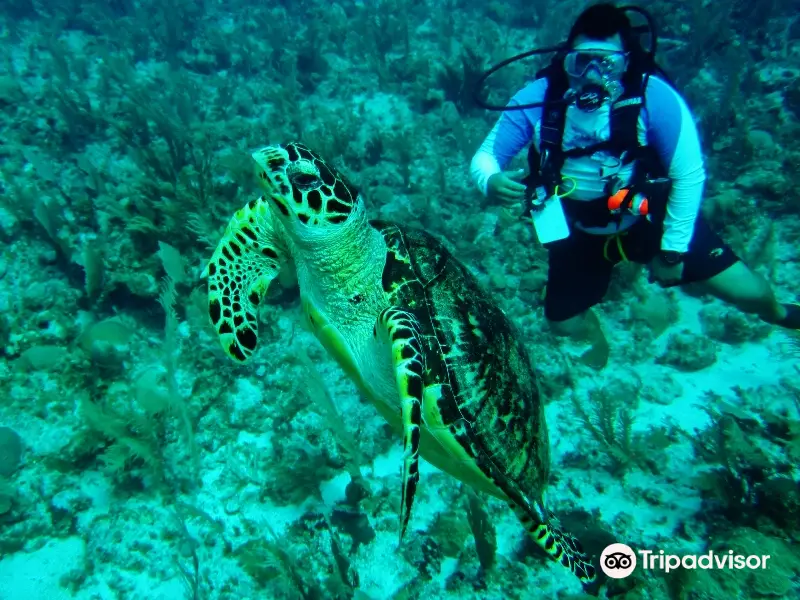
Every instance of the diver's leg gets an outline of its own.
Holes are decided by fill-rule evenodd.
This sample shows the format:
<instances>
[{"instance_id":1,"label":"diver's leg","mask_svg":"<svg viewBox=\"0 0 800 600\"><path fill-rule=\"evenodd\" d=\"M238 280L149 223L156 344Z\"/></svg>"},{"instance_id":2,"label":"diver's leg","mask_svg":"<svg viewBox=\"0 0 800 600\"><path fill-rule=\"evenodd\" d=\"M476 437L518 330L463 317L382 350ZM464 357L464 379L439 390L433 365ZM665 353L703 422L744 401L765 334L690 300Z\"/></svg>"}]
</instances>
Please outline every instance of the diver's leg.
<instances>
[{"instance_id":1,"label":"diver's leg","mask_svg":"<svg viewBox=\"0 0 800 600\"><path fill-rule=\"evenodd\" d=\"M599 371L607 364L610 349L597 315L591 308L602 300L608 289L614 264L604 258L602 250L604 238L591 236L575 231L570 237L554 244L549 249L549 263L544 312L552 330L556 335L567 336L578 342L588 342L592 346L582 357L583 362Z\"/></svg>"},{"instance_id":2,"label":"diver's leg","mask_svg":"<svg viewBox=\"0 0 800 600\"><path fill-rule=\"evenodd\" d=\"M780 325L795 329L800 328L800 315L795 315L795 310L789 305L785 305L778 302L770 285L764 278L747 267L743 262L739 261L718 274L700 284L703 290L720 299L735 306L743 312L756 315L767 323Z\"/></svg>"},{"instance_id":3,"label":"diver's leg","mask_svg":"<svg viewBox=\"0 0 800 600\"><path fill-rule=\"evenodd\" d=\"M561 321L558 321L548 318L548 321L552 331L559 336L569 337L577 341L593 342L604 337L599 319L596 314L592 309L586 309L585 311Z\"/></svg>"},{"instance_id":4,"label":"diver's leg","mask_svg":"<svg viewBox=\"0 0 800 600\"><path fill-rule=\"evenodd\" d=\"M591 308L586 311L563 321L549 321L551 329L556 335L568 337L576 341L588 343L592 345L581 357L582 362L597 370L603 369L607 364L610 352L610 347L596 313Z\"/></svg>"},{"instance_id":5,"label":"diver's leg","mask_svg":"<svg viewBox=\"0 0 800 600\"><path fill-rule=\"evenodd\" d=\"M695 226L695 231L685 260L684 273L684 282L696 282L700 290L731 304L743 312L756 315L767 323L780 325L792 329L800 329L800 306L789 304L782 304L778 302L768 281L747 267L710 227L700 214Z\"/></svg>"}]
</instances>

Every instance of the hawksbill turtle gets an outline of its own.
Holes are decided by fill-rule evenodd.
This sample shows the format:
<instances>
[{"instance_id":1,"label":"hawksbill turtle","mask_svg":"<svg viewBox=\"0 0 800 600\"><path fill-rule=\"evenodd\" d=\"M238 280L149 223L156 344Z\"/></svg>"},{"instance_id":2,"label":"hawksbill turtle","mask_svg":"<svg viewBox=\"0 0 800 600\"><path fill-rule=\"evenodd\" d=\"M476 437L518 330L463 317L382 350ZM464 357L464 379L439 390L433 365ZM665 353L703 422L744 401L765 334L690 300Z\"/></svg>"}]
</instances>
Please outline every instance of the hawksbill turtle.
<instances>
[{"instance_id":1,"label":"hawksbill turtle","mask_svg":"<svg viewBox=\"0 0 800 600\"><path fill-rule=\"evenodd\" d=\"M264 194L234 213L207 266L209 315L226 355L240 364L252 357L258 343L257 306L284 264L295 265L304 319L320 342L403 441L404 452L400 514L400 541L406 532L419 479L418 456L470 486L508 502L536 544L585 583L595 581L595 570L575 538L558 528L542 501L550 467L550 449L543 405L528 354L507 317L468 270L430 233L389 222L368 219L363 199L355 186L326 160L301 143L264 146L252 154Z\"/></svg>"}]
</instances>

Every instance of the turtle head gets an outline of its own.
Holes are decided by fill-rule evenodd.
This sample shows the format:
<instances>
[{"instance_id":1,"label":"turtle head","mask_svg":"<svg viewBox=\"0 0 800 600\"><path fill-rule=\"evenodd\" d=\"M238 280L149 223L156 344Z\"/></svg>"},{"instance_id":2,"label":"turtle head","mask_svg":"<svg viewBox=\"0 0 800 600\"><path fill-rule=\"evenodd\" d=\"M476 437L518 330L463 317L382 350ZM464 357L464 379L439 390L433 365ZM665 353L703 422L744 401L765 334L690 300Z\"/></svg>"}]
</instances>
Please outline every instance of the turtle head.
<instances>
[{"instance_id":1,"label":"turtle head","mask_svg":"<svg viewBox=\"0 0 800 600\"><path fill-rule=\"evenodd\" d=\"M252 154L256 164L257 177L265 192L265 199L275 216L287 227L288 231L301 238L318 233L328 233L344 224L355 213L364 212L358 191L345 176L309 148L299 143L289 143L261 148Z\"/></svg>"}]
</instances>

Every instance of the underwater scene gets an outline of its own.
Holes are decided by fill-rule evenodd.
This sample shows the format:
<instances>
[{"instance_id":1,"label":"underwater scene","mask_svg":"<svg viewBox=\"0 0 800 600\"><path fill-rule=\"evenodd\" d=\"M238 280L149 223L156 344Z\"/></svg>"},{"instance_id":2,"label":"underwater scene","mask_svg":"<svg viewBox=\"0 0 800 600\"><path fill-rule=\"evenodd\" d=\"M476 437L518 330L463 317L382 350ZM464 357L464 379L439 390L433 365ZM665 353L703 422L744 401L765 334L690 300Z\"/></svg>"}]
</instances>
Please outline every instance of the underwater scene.
<instances>
[{"instance_id":1,"label":"underwater scene","mask_svg":"<svg viewBox=\"0 0 800 600\"><path fill-rule=\"evenodd\" d=\"M722 600L800 597L800 6L793 0L610 3L578 0L276 0L1 0L0 16L0 600L304 600L519 599Z\"/></svg>"}]
</instances>

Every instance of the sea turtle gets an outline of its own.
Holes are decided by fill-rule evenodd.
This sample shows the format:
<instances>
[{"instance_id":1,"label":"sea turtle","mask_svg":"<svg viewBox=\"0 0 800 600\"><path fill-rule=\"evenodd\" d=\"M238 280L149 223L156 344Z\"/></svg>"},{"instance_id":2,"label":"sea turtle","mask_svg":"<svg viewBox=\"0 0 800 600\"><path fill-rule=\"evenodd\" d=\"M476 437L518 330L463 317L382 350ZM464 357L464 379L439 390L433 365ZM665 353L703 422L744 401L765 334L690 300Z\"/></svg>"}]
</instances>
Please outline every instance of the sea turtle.
<instances>
[{"instance_id":1,"label":"sea turtle","mask_svg":"<svg viewBox=\"0 0 800 600\"><path fill-rule=\"evenodd\" d=\"M264 146L252 154L264 193L233 215L207 267L210 318L228 357L242 364L252 357L258 342L256 310L269 285L286 263L295 266L304 317L316 337L402 439L404 448L400 518L400 541L406 531L418 482L418 455L465 483L507 502L536 543L553 559L568 568L586 584L594 580L596 572L575 538L557 528L543 504L543 493L548 479L550 454L544 410L529 357L512 324L471 273L436 238L426 232L386 221L369 220L359 191L343 174L302 143Z\"/></svg>"}]
</instances>

